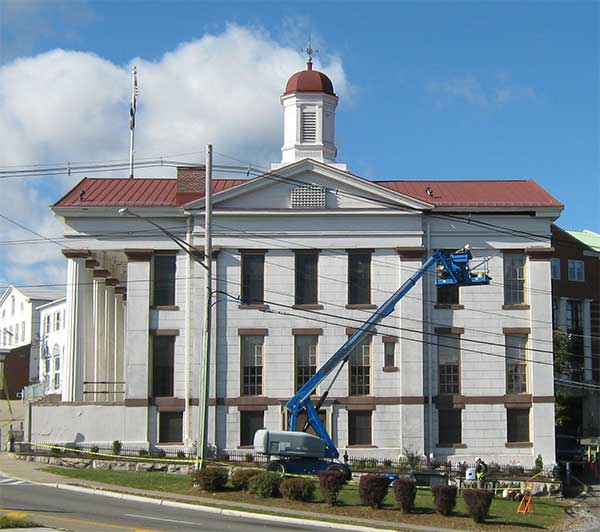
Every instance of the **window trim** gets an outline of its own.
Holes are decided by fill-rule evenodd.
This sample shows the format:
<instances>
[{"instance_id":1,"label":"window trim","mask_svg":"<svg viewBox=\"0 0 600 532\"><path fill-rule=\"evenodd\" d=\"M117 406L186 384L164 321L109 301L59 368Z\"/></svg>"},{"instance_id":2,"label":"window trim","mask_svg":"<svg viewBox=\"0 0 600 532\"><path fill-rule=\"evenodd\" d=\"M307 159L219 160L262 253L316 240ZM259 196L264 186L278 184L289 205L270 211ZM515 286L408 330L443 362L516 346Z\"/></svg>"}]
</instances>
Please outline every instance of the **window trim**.
<instances>
[{"instance_id":1,"label":"window trim","mask_svg":"<svg viewBox=\"0 0 600 532\"><path fill-rule=\"evenodd\" d=\"M437 337L436 341L437 351L436 349L437 360L437 381L438 393L441 395L449 395L447 394L458 395L461 393L462 382L461 375L462 370L461 365L462 360L461 353L462 341L460 332L450 331L442 333L440 328L436 332ZM456 391L442 391L441 381L440 346L440 339L445 339L456 340L457 344L456 350L457 352L457 359L456 363L457 369L457 376ZM442 348L453 349L453 347L446 345L442 345ZM445 383L445 387L449 384Z\"/></svg>"},{"instance_id":2,"label":"window trim","mask_svg":"<svg viewBox=\"0 0 600 532\"><path fill-rule=\"evenodd\" d=\"M372 335L369 334L353 349L348 358L348 396L357 397L367 397L372 395L373 379L373 364L372 341ZM368 380L368 393L352 393L352 370L353 366L352 361L353 352L360 347L364 347L365 343L368 347L369 353ZM368 366L362 365L358 367L364 368ZM360 386L364 387L364 384Z\"/></svg>"},{"instance_id":3,"label":"window trim","mask_svg":"<svg viewBox=\"0 0 600 532\"><path fill-rule=\"evenodd\" d=\"M525 408L506 408L506 446L509 447L513 446L517 447L522 446L529 446L532 444L531 439L531 407ZM513 440L509 439L509 412L527 412L528 424L528 440Z\"/></svg>"},{"instance_id":4,"label":"window trim","mask_svg":"<svg viewBox=\"0 0 600 532\"><path fill-rule=\"evenodd\" d=\"M528 346L530 338L530 333L522 331L523 332L515 332L513 331L509 332L505 331L505 386L506 394L515 395L521 395L529 393L530 382L528 352ZM509 365L511 362L515 365L524 366L525 389L521 391L517 391L513 389L509 388ZM521 350L522 348L524 363L516 363L512 358L508 359L508 351L509 347ZM524 347L509 346L508 343L510 337L525 337Z\"/></svg>"},{"instance_id":5,"label":"window trim","mask_svg":"<svg viewBox=\"0 0 600 532\"><path fill-rule=\"evenodd\" d=\"M347 411L347 439L348 447L357 448L361 447L366 448L373 447L373 410L359 410L351 409ZM370 420L369 443L361 443L351 442L351 436L353 433L351 430L351 416L355 415L363 415L368 416Z\"/></svg>"},{"instance_id":6,"label":"window trim","mask_svg":"<svg viewBox=\"0 0 600 532\"><path fill-rule=\"evenodd\" d=\"M265 386L265 339L266 335L262 334L239 334L240 342L239 344L240 348L240 396L247 397L259 397L264 396ZM247 393L244 389L244 368L246 367L244 364L244 341L248 338L253 338L258 337L262 338L261 360L260 389L260 393ZM257 366L247 366L250 367L259 367Z\"/></svg>"},{"instance_id":7,"label":"window trim","mask_svg":"<svg viewBox=\"0 0 600 532\"><path fill-rule=\"evenodd\" d=\"M506 306L514 307L523 305L528 305L528 300L527 295L528 285L527 256L523 251L515 250L503 251L503 273L504 303L503 308ZM511 282L520 283L521 279L517 278L513 279L508 279L507 274L507 260L513 257L519 257L523 259L523 273L522 280L523 286L522 288L523 296L521 301L517 301L512 298L509 300L508 296L512 293L512 288L510 288L508 283Z\"/></svg>"},{"instance_id":8,"label":"window trim","mask_svg":"<svg viewBox=\"0 0 600 532\"><path fill-rule=\"evenodd\" d=\"M585 261L580 259L568 259L567 277L569 282L585 282ZM581 279L579 279L578 273L581 273ZM571 273L573 270L574 276L572 277ZM581 268L575 267L580 265ZM574 265L572 270L571 265Z\"/></svg>"}]
</instances>

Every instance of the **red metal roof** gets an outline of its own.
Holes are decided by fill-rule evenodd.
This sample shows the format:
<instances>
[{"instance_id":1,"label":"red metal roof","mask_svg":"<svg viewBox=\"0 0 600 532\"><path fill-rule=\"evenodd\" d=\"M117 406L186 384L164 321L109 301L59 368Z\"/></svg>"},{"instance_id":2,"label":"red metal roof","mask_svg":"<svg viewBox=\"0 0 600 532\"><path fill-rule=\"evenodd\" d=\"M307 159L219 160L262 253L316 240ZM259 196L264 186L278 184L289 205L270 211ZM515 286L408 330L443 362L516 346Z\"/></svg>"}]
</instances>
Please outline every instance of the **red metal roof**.
<instances>
[{"instance_id":1,"label":"red metal roof","mask_svg":"<svg viewBox=\"0 0 600 532\"><path fill-rule=\"evenodd\" d=\"M120 207L128 206L135 207L172 207L177 206L176 197L176 186L177 180L172 178L136 178L132 179L118 178L84 178L52 207ZM239 185L247 181L243 179L214 179L212 185L212 192L217 193L229 188ZM193 200L201 198L205 195L200 193Z\"/></svg>"},{"instance_id":2,"label":"red metal roof","mask_svg":"<svg viewBox=\"0 0 600 532\"><path fill-rule=\"evenodd\" d=\"M312 69L312 63L307 63L307 70L297 72L290 77L286 85L284 95L291 94L297 92L318 92L335 95L332 81L323 73Z\"/></svg>"},{"instance_id":3,"label":"red metal roof","mask_svg":"<svg viewBox=\"0 0 600 532\"><path fill-rule=\"evenodd\" d=\"M380 186L432 204L438 207L523 208L548 207L564 207L533 180L458 181L429 181L374 181ZM174 207L178 205L176 198L176 179L122 178L84 178L70 191L52 206L57 207ZM215 193L246 183L248 179L215 179L211 190ZM192 201L201 198L205 195L200 193Z\"/></svg>"},{"instance_id":4,"label":"red metal roof","mask_svg":"<svg viewBox=\"0 0 600 532\"><path fill-rule=\"evenodd\" d=\"M453 181L430 180L408 181L376 181L377 184L389 189L427 202L439 207L484 207L493 208L504 207L508 208L531 207L564 207L561 203L549 194L533 180L472 180Z\"/></svg>"}]
</instances>

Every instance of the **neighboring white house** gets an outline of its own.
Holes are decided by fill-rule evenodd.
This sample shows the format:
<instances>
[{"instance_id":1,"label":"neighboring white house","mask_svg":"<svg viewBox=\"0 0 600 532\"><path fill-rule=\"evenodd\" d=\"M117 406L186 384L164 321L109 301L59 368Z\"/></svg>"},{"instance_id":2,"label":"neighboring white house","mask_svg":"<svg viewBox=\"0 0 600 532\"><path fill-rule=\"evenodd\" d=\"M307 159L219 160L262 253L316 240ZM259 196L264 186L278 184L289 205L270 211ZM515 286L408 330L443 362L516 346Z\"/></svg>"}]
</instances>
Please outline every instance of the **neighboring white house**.
<instances>
[{"instance_id":1,"label":"neighboring white house","mask_svg":"<svg viewBox=\"0 0 600 532\"><path fill-rule=\"evenodd\" d=\"M64 356L67 336L66 323L66 297L57 300L38 307L40 314L40 327L41 335L39 361L39 381L44 384L46 394L60 394L62 381L61 375L62 359Z\"/></svg>"},{"instance_id":2,"label":"neighboring white house","mask_svg":"<svg viewBox=\"0 0 600 532\"><path fill-rule=\"evenodd\" d=\"M9 286L0 298L0 348L11 350L20 347L30 345L29 382L36 382L38 378L40 330L40 314L38 307L43 304L65 296L62 292Z\"/></svg>"},{"instance_id":3,"label":"neighboring white house","mask_svg":"<svg viewBox=\"0 0 600 532\"><path fill-rule=\"evenodd\" d=\"M343 453L394 458L406 450L453 461L483 459L531 466L539 454L547 465L554 461L554 409L550 259L550 228L563 206L533 181L371 181L354 175L336 161L335 114L337 99L330 79L310 68L291 77L283 96L285 137L281 163L255 179L213 181L214 308L208 441L222 451L249 447L256 428L283 429L286 423L285 403L302 383L342 345L348 335L420 267L434 249L457 249L469 242L476 262L486 261L493 280L489 286L455 289L435 289L432 274L421 280L353 354L332 387L321 411L328 430ZM176 179L84 179L51 208L64 224L68 243L67 338L61 406L33 405L29 415L30 441L108 442L118 439L129 445L193 445L197 432L204 269L143 218L118 216L118 208L127 207L201 249L204 241L204 170L181 167Z\"/></svg>"}]
</instances>

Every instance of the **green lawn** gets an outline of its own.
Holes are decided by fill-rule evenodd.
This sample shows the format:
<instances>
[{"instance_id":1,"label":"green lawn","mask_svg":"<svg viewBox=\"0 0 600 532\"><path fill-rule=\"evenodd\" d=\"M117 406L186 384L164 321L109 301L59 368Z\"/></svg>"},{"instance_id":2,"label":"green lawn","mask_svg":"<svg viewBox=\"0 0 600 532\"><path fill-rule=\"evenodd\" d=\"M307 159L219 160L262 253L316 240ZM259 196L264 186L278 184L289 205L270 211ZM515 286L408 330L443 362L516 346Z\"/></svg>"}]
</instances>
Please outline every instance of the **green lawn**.
<instances>
[{"instance_id":1,"label":"green lawn","mask_svg":"<svg viewBox=\"0 0 600 532\"><path fill-rule=\"evenodd\" d=\"M39 526L35 523L21 518L17 518L8 516L0 516L0 529L23 528L31 528Z\"/></svg>"},{"instance_id":2,"label":"green lawn","mask_svg":"<svg viewBox=\"0 0 600 532\"><path fill-rule=\"evenodd\" d=\"M331 508L324 503L318 487L313 502L305 503L285 500L280 498L262 499L229 488L225 491L214 494L202 492L192 487L189 476L156 472L129 472L87 469L83 470L48 466L45 471L70 477L116 485L178 494L195 495L210 499L216 505L219 500L260 504L268 507L272 513L277 513L277 507L308 511L315 514L340 515L378 520L456 529L474 530L483 529L490 532L500 531L505 532L516 530L549 530L559 525L567 516L564 506L555 499L545 498L536 498L534 504L534 512L530 514L516 514L517 502L497 498L493 501L488 519L485 525L476 525L467 514L462 497L458 497L456 509L452 516L444 517L436 514L433 508L431 492L429 488L420 488L417 495L415 513L403 515L396 507L392 491L388 493L382 509L376 510L361 505L356 485L348 485L343 489L340 499L341 505Z\"/></svg>"}]
</instances>

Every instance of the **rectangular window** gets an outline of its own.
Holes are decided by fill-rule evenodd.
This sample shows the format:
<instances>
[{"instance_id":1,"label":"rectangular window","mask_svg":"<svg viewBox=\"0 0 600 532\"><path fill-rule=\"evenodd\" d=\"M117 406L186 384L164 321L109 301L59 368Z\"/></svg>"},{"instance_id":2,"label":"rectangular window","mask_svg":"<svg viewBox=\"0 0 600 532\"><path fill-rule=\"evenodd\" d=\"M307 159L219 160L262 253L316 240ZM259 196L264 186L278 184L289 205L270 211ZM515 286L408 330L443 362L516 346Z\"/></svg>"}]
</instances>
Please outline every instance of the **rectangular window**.
<instances>
[{"instance_id":1,"label":"rectangular window","mask_svg":"<svg viewBox=\"0 0 600 532\"><path fill-rule=\"evenodd\" d=\"M561 276L560 267L560 259L558 258L551 258L551 279L554 280L560 280Z\"/></svg>"},{"instance_id":2,"label":"rectangular window","mask_svg":"<svg viewBox=\"0 0 600 532\"><path fill-rule=\"evenodd\" d=\"M15 327L15 343L18 343L20 338L19 335L19 324L16 324Z\"/></svg>"},{"instance_id":3,"label":"rectangular window","mask_svg":"<svg viewBox=\"0 0 600 532\"><path fill-rule=\"evenodd\" d=\"M396 364L395 359L395 352L396 342L384 342L384 367L395 367Z\"/></svg>"},{"instance_id":4,"label":"rectangular window","mask_svg":"<svg viewBox=\"0 0 600 532\"><path fill-rule=\"evenodd\" d=\"M159 412L159 443L182 443L183 439L183 412Z\"/></svg>"},{"instance_id":5,"label":"rectangular window","mask_svg":"<svg viewBox=\"0 0 600 532\"><path fill-rule=\"evenodd\" d=\"M580 260L574 260L568 259L568 280L571 281L583 282L585 280L584 261Z\"/></svg>"},{"instance_id":6,"label":"rectangular window","mask_svg":"<svg viewBox=\"0 0 600 532\"><path fill-rule=\"evenodd\" d=\"M175 291L176 269L176 255L156 255L154 258L154 272L153 303L154 306L171 306L175 304Z\"/></svg>"},{"instance_id":7,"label":"rectangular window","mask_svg":"<svg viewBox=\"0 0 600 532\"><path fill-rule=\"evenodd\" d=\"M552 324L554 330L559 329L560 317L560 304L559 299L554 297L553 299L552 297Z\"/></svg>"},{"instance_id":8,"label":"rectangular window","mask_svg":"<svg viewBox=\"0 0 600 532\"><path fill-rule=\"evenodd\" d=\"M241 260L241 277L242 290L241 297L244 304L262 304L264 301L264 254L242 253Z\"/></svg>"},{"instance_id":9,"label":"rectangular window","mask_svg":"<svg viewBox=\"0 0 600 532\"><path fill-rule=\"evenodd\" d=\"M371 252L353 251L348 253L348 304L371 304Z\"/></svg>"},{"instance_id":10,"label":"rectangular window","mask_svg":"<svg viewBox=\"0 0 600 532\"><path fill-rule=\"evenodd\" d=\"M60 312L56 312L54 315L54 330L56 331L60 330L61 326L61 314Z\"/></svg>"},{"instance_id":11,"label":"rectangular window","mask_svg":"<svg viewBox=\"0 0 600 532\"><path fill-rule=\"evenodd\" d=\"M444 335L437 338L438 350L438 370L439 394L460 394L460 337L457 335Z\"/></svg>"},{"instance_id":12,"label":"rectangular window","mask_svg":"<svg viewBox=\"0 0 600 532\"><path fill-rule=\"evenodd\" d=\"M506 383L507 393L519 394L527 392L527 358L526 354L527 338L527 334L513 334L505 336L506 356Z\"/></svg>"},{"instance_id":13,"label":"rectangular window","mask_svg":"<svg viewBox=\"0 0 600 532\"><path fill-rule=\"evenodd\" d=\"M441 285L437 286L436 290L437 294L437 304L459 305L459 287L457 283L453 285Z\"/></svg>"},{"instance_id":14,"label":"rectangular window","mask_svg":"<svg viewBox=\"0 0 600 532\"><path fill-rule=\"evenodd\" d=\"M242 411L240 414L240 446L252 446L253 444L254 436L256 432L264 427L264 411Z\"/></svg>"},{"instance_id":15,"label":"rectangular window","mask_svg":"<svg viewBox=\"0 0 600 532\"><path fill-rule=\"evenodd\" d=\"M21 326L21 340L22 342L25 341L25 321L22 321Z\"/></svg>"},{"instance_id":16,"label":"rectangular window","mask_svg":"<svg viewBox=\"0 0 600 532\"><path fill-rule=\"evenodd\" d=\"M507 409L507 442L530 442L529 416L530 410L528 409Z\"/></svg>"},{"instance_id":17,"label":"rectangular window","mask_svg":"<svg viewBox=\"0 0 600 532\"><path fill-rule=\"evenodd\" d=\"M44 329L44 333L47 334L51 332L51 317L49 314L45 316Z\"/></svg>"},{"instance_id":18,"label":"rectangular window","mask_svg":"<svg viewBox=\"0 0 600 532\"><path fill-rule=\"evenodd\" d=\"M317 291L318 283L318 252L306 253L302 252L295 255L295 305L310 304L317 304L318 295Z\"/></svg>"},{"instance_id":19,"label":"rectangular window","mask_svg":"<svg viewBox=\"0 0 600 532\"><path fill-rule=\"evenodd\" d=\"M504 297L506 305L519 304L525 303L525 255L521 253L504 253Z\"/></svg>"},{"instance_id":20,"label":"rectangular window","mask_svg":"<svg viewBox=\"0 0 600 532\"><path fill-rule=\"evenodd\" d=\"M315 374L317 365L317 354L318 336L300 335L294 336L295 352L295 372L296 392Z\"/></svg>"},{"instance_id":21,"label":"rectangular window","mask_svg":"<svg viewBox=\"0 0 600 532\"><path fill-rule=\"evenodd\" d=\"M356 411L352 410L348 412L348 445L372 445L372 411Z\"/></svg>"},{"instance_id":22,"label":"rectangular window","mask_svg":"<svg viewBox=\"0 0 600 532\"><path fill-rule=\"evenodd\" d=\"M566 305L567 332L570 336L569 351L577 355L584 355L583 330L583 308L582 301L574 300L567 300ZM577 362L581 362L581 359L574 364L581 366L581 364L577 364Z\"/></svg>"},{"instance_id":23,"label":"rectangular window","mask_svg":"<svg viewBox=\"0 0 600 532\"><path fill-rule=\"evenodd\" d=\"M295 428L292 430L299 431L303 431L307 418L306 414L307 413L303 412L298 415ZM326 410L322 409L317 412L320 420L324 427L327 427L326 418ZM317 435L312 426L311 424L306 431L308 434ZM286 427L289 425L289 411L288 416L286 423Z\"/></svg>"},{"instance_id":24,"label":"rectangular window","mask_svg":"<svg viewBox=\"0 0 600 532\"><path fill-rule=\"evenodd\" d=\"M451 409L447 410L438 410L438 441L440 446L445 445L459 444L462 443L462 411L459 409Z\"/></svg>"},{"instance_id":25,"label":"rectangular window","mask_svg":"<svg viewBox=\"0 0 600 532\"><path fill-rule=\"evenodd\" d=\"M263 354L264 336L241 336L242 379L242 395L261 395L263 387L262 377L263 373Z\"/></svg>"},{"instance_id":26,"label":"rectangular window","mask_svg":"<svg viewBox=\"0 0 600 532\"><path fill-rule=\"evenodd\" d=\"M174 350L175 336L153 336L153 397L174 397Z\"/></svg>"},{"instance_id":27,"label":"rectangular window","mask_svg":"<svg viewBox=\"0 0 600 532\"><path fill-rule=\"evenodd\" d=\"M371 339L369 335L358 345L354 348L349 357L349 366L350 384L349 395L370 395L370 349Z\"/></svg>"},{"instance_id":28,"label":"rectangular window","mask_svg":"<svg viewBox=\"0 0 600 532\"><path fill-rule=\"evenodd\" d=\"M61 361L60 356L56 356L58 357L54 357L54 385L53 383L54 388L59 388L61 379L60 378L60 363Z\"/></svg>"}]
</instances>

